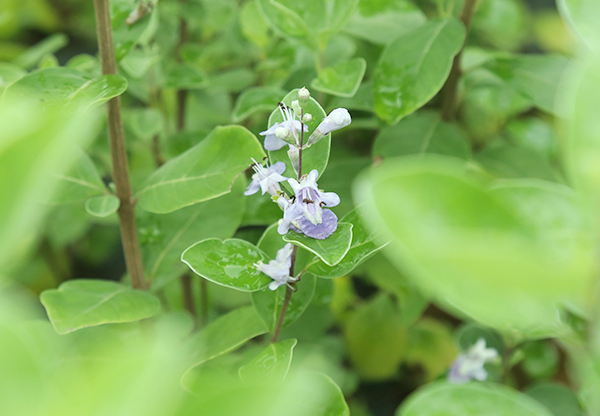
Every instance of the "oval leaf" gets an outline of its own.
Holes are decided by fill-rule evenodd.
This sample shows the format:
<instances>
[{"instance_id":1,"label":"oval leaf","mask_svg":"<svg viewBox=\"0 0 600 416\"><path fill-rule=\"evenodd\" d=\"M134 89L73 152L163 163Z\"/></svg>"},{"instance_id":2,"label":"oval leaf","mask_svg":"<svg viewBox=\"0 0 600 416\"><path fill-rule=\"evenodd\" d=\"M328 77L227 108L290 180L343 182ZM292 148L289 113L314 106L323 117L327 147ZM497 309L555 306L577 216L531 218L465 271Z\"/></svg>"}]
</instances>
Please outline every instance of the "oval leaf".
<instances>
[{"instance_id":1,"label":"oval leaf","mask_svg":"<svg viewBox=\"0 0 600 416\"><path fill-rule=\"evenodd\" d=\"M459 52L463 45L466 33L463 24L455 19L435 19L397 38L387 46L381 56L374 73L374 94L375 108L378 115L387 122L393 124L421 107L437 94L442 87L450 72L454 56Z\"/></svg>"},{"instance_id":2,"label":"oval leaf","mask_svg":"<svg viewBox=\"0 0 600 416\"><path fill-rule=\"evenodd\" d=\"M114 195L103 195L89 198L85 204L85 208L88 213L94 216L99 217L105 217L117 211L119 207L120 203L119 198Z\"/></svg>"},{"instance_id":3,"label":"oval leaf","mask_svg":"<svg viewBox=\"0 0 600 416\"><path fill-rule=\"evenodd\" d=\"M329 266L334 266L341 262L344 257L348 252L351 246L352 240L352 231L353 225L349 223L340 222L336 231L329 237L323 240L318 240L290 230L283 238L284 241L296 244L314 253L324 262Z\"/></svg>"},{"instance_id":4,"label":"oval leaf","mask_svg":"<svg viewBox=\"0 0 600 416\"><path fill-rule=\"evenodd\" d=\"M173 66L167 73L165 81L165 87L179 89L200 89L206 87L208 84L208 78L205 73L189 65L183 64Z\"/></svg>"},{"instance_id":5,"label":"oval leaf","mask_svg":"<svg viewBox=\"0 0 600 416\"><path fill-rule=\"evenodd\" d=\"M108 281L79 279L66 282L60 285L58 289L48 290L41 294L40 299L46 310L53 326L58 334L65 334L82 328L110 323L117 323L132 322L152 317L160 311L160 302L157 297L150 293L132 289L119 283Z\"/></svg>"},{"instance_id":6,"label":"oval leaf","mask_svg":"<svg viewBox=\"0 0 600 416\"><path fill-rule=\"evenodd\" d=\"M100 175L91 159L85 152L81 151L80 156L75 164L67 174L54 175L58 180L58 186L59 188L51 202L57 204L62 204L85 201L87 198L104 193L106 189Z\"/></svg>"},{"instance_id":7,"label":"oval leaf","mask_svg":"<svg viewBox=\"0 0 600 416\"><path fill-rule=\"evenodd\" d=\"M509 388L499 385L473 383L465 385L454 385L443 382L429 384L412 395L396 412L396 416L435 416L439 415L450 416L478 416L490 413L490 409L494 409L494 413L499 415L522 416L552 416L544 407L525 395Z\"/></svg>"},{"instance_id":8,"label":"oval leaf","mask_svg":"<svg viewBox=\"0 0 600 416\"><path fill-rule=\"evenodd\" d=\"M347 61L339 63L332 67L325 68L319 73L318 78L311 83L311 87L318 91L341 97L353 97L356 93L361 83L365 73L367 64L363 58L355 58Z\"/></svg>"},{"instance_id":9,"label":"oval leaf","mask_svg":"<svg viewBox=\"0 0 600 416\"><path fill-rule=\"evenodd\" d=\"M283 381L288 373L292 360L294 347L297 343L297 339L289 339L273 344L271 344L257 356L243 366L239 368L238 372L241 379L246 382L251 382L268 376L271 380L278 380Z\"/></svg>"},{"instance_id":10,"label":"oval leaf","mask_svg":"<svg viewBox=\"0 0 600 416\"><path fill-rule=\"evenodd\" d=\"M262 251L245 240L233 239L222 241L218 239L208 239L197 243L183 252L181 260L191 268L197 274L217 284L246 292L252 292L266 288L272 279L257 270L254 264L261 260L266 263L269 259Z\"/></svg>"},{"instance_id":11,"label":"oval leaf","mask_svg":"<svg viewBox=\"0 0 600 416\"><path fill-rule=\"evenodd\" d=\"M279 88L273 87L253 87L245 90L238 98L235 105L232 116L234 122L239 122L253 114L260 111L272 111L274 104L278 102L285 93L284 91Z\"/></svg>"},{"instance_id":12,"label":"oval leaf","mask_svg":"<svg viewBox=\"0 0 600 416\"><path fill-rule=\"evenodd\" d=\"M240 126L226 126L216 128L201 142L165 164L150 176L138 194L140 208L153 213L167 213L200 202L220 196L229 192L236 177L250 165L250 157L260 161L265 155L255 136L248 130Z\"/></svg>"}]
</instances>

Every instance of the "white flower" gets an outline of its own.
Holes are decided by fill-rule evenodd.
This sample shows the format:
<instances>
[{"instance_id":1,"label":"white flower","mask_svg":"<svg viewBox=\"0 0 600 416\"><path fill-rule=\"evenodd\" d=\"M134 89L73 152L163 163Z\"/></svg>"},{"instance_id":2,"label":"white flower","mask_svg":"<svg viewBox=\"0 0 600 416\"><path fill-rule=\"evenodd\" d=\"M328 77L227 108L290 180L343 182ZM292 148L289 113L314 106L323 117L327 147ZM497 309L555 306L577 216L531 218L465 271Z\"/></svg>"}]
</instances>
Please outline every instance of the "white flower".
<instances>
[{"instance_id":1,"label":"white flower","mask_svg":"<svg viewBox=\"0 0 600 416\"><path fill-rule=\"evenodd\" d=\"M296 119L296 115L293 110L282 103L280 103L279 107L283 120L281 123L276 123L267 130L259 134L265 136L264 145L265 149L272 151L281 149L286 143L298 144L299 133L302 128L302 123ZM285 128L288 132L287 138L283 140L279 138L275 131L280 128ZM308 126L304 124L304 132L308 132ZM281 137L282 130L279 130L280 136Z\"/></svg>"},{"instance_id":2,"label":"white flower","mask_svg":"<svg viewBox=\"0 0 600 416\"><path fill-rule=\"evenodd\" d=\"M470 347L466 354L460 354L455 361L448 375L448 381L455 384L460 384L465 383L472 379L482 381L487 378L487 372L484 367L485 363L492 361L498 356L498 352L492 348L486 348L486 343L484 338L479 338L475 345Z\"/></svg>"},{"instance_id":3,"label":"white flower","mask_svg":"<svg viewBox=\"0 0 600 416\"><path fill-rule=\"evenodd\" d=\"M262 194L268 193L272 196L275 196L282 192L279 183L288 179L288 178L280 175L285 171L286 167L284 162L278 162L273 165L266 168L252 159L254 163L252 167L255 172L252 176L252 181L249 185L244 193L246 195L251 195L257 193L260 187Z\"/></svg>"},{"instance_id":4,"label":"white flower","mask_svg":"<svg viewBox=\"0 0 600 416\"><path fill-rule=\"evenodd\" d=\"M326 117L322 121L309 138L306 145L309 146L316 143L322 139L328 134L333 131L335 131L345 127L351 124L351 117L347 109L343 108L338 108L334 110Z\"/></svg>"},{"instance_id":5,"label":"white flower","mask_svg":"<svg viewBox=\"0 0 600 416\"><path fill-rule=\"evenodd\" d=\"M283 285L297 281L297 278L292 277L289 275L291 264L291 259L293 248L292 243L287 243L282 249L278 250L275 260L271 260L267 265L260 261L254 265L258 271L264 273L274 280L269 285L269 289L273 291Z\"/></svg>"},{"instance_id":6,"label":"white flower","mask_svg":"<svg viewBox=\"0 0 600 416\"><path fill-rule=\"evenodd\" d=\"M313 170L307 175L303 176L299 182L294 179L287 179L294 192L296 198L293 205L300 205L305 218L315 225L322 223L322 207L332 207L337 206L340 202L339 196L333 192L324 192L318 189L316 181L318 174L318 170Z\"/></svg>"}]
</instances>

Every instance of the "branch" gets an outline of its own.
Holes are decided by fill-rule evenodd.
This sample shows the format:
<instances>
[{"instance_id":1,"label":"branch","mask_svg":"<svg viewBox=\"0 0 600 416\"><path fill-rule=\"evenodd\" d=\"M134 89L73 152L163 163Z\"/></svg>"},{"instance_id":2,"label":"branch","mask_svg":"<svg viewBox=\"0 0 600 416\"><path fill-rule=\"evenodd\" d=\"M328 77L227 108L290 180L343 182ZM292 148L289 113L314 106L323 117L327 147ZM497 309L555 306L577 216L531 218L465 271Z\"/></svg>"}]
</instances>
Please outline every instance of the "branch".
<instances>
[{"instance_id":1,"label":"branch","mask_svg":"<svg viewBox=\"0 0 600 416\"><path fill-rule=\"evenodd\" d=\"M118 212L127 270L131 278L133 288L140 289L146 289L141 252L136 227L134 202L129 177L124 133L121 114L120 96L108 100L107 109L110 148L113 167L113 177L116 188L116 194L120 201ZM98 41L103 74L117 74L117 69L113 43L109 4L109 0L94 0Z\"/></svg>"}]
</instances>

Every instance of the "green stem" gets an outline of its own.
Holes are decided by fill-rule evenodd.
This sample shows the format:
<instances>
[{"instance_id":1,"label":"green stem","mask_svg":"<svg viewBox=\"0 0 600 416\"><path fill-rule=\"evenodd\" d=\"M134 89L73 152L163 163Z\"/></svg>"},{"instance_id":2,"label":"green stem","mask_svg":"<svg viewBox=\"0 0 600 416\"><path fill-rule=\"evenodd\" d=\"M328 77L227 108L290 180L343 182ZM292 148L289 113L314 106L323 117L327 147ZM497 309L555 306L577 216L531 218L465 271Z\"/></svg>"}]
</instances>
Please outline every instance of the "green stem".
<instances>
[{"instance_id":1,"label":"green stem","mask_svg":"<svg viewBox=\"0 0 600 416\"><path fill-rule=\"evenodd\" d=\"M135 201L132 194L127 163L127 157L121 111L120 97L116 96L107 102L108 126L110 147L113 169L113 178L116 188L116 194L120 201L118 212L123 246L127 269L130 276L133 288L142 289L146 288L141 252L137 233L135 215ZM109 0L94 0L98 42L103 74L117 74L117 68L113 42Z\"/></svg>"},{"instance_id":2,"label":"green stem","mask_svg":"<svg viewBox=\"0 0 600 416\"><path fill-rule=\"evenodd\" d=\"M452 121L456 116L457 89L462 73L460 66L464 44L460 52L455 56L450 74L442 90L442 109L441 116L444 121ZM468 34L470 27L477 0L465 0L461 13L460 18L464 25Z\"/></svg>"}]
</instances>

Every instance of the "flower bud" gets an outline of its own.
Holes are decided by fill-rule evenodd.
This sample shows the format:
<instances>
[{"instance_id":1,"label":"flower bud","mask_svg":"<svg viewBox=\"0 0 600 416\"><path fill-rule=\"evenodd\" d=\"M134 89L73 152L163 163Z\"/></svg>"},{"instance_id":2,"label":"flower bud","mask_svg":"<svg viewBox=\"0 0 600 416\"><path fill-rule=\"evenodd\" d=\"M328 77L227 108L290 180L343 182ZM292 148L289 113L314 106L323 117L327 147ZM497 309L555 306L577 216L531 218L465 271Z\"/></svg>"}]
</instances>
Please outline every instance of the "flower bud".
<instances>
[{"instance_id":1,"label":"flower bud","mask_svg":"<svg viewBox=\"0 0 600 416\"><path fill-rule=\"evenodd\" d=\"M304 87L298 91L298 99L301 106L304 107L308 104L310 96L310 94L309 90Z\"/></svg>"},{"instance_id":2,"label":"flower bud","mask_svg":"<svg viewBox=\"0 0 600 416\"><path fill-rule=\"evenodd\" d=\"M288 156L290 159L290 161L294 170L297 175L300 169L299 164L299 149L291 145L288 151Z\"/></svg>"},{"instance_id":3,"label":"flower bud","mask_svg":"<svg viewBox=\"0 0 600 416\"><path fill-rule=\"evenodd\" d=\"M294 100L293 102L292 100L291 106L292 110L298 115L300 115L302 110L302 108L300 105L298 100Z\"/></svg>"},{"instance_id":4,"label":"flower bud","mask_svg":"<svg viewBox=\"0 0 600 416\"><path fill-rule=\"evenodd\" d=\"M305 113L307 114L304 114L302 121L305 125L306 124L310 123L313 119L312 115L309 113Z\"/></svg>"},{"instance_id":5,"label":"flower bud","mask_svg":"<svg viewBox=\"0 0 600 416\"><path fill-rule=\"evenodd\" d=\"M310 146L316 143L322 139L328 134L333 131L335 131L347 126L351 123L351 117L347 109L343 108L338 108L334 110L326 117L323 120L311 135L307 142L307 146Z\"/></svg>"},{"instance_id":6,"label":"flower bud","mask_svg":"<svg viewBox=\"0 0 600 416\"><path fill-rule=\"evenodd\" d=\"M285 140L288 136L290 132L289 131L289 130L283 127L280 127L275 130L275 135L278 139L283 140Z\"/></svg>"}]
</instances>

